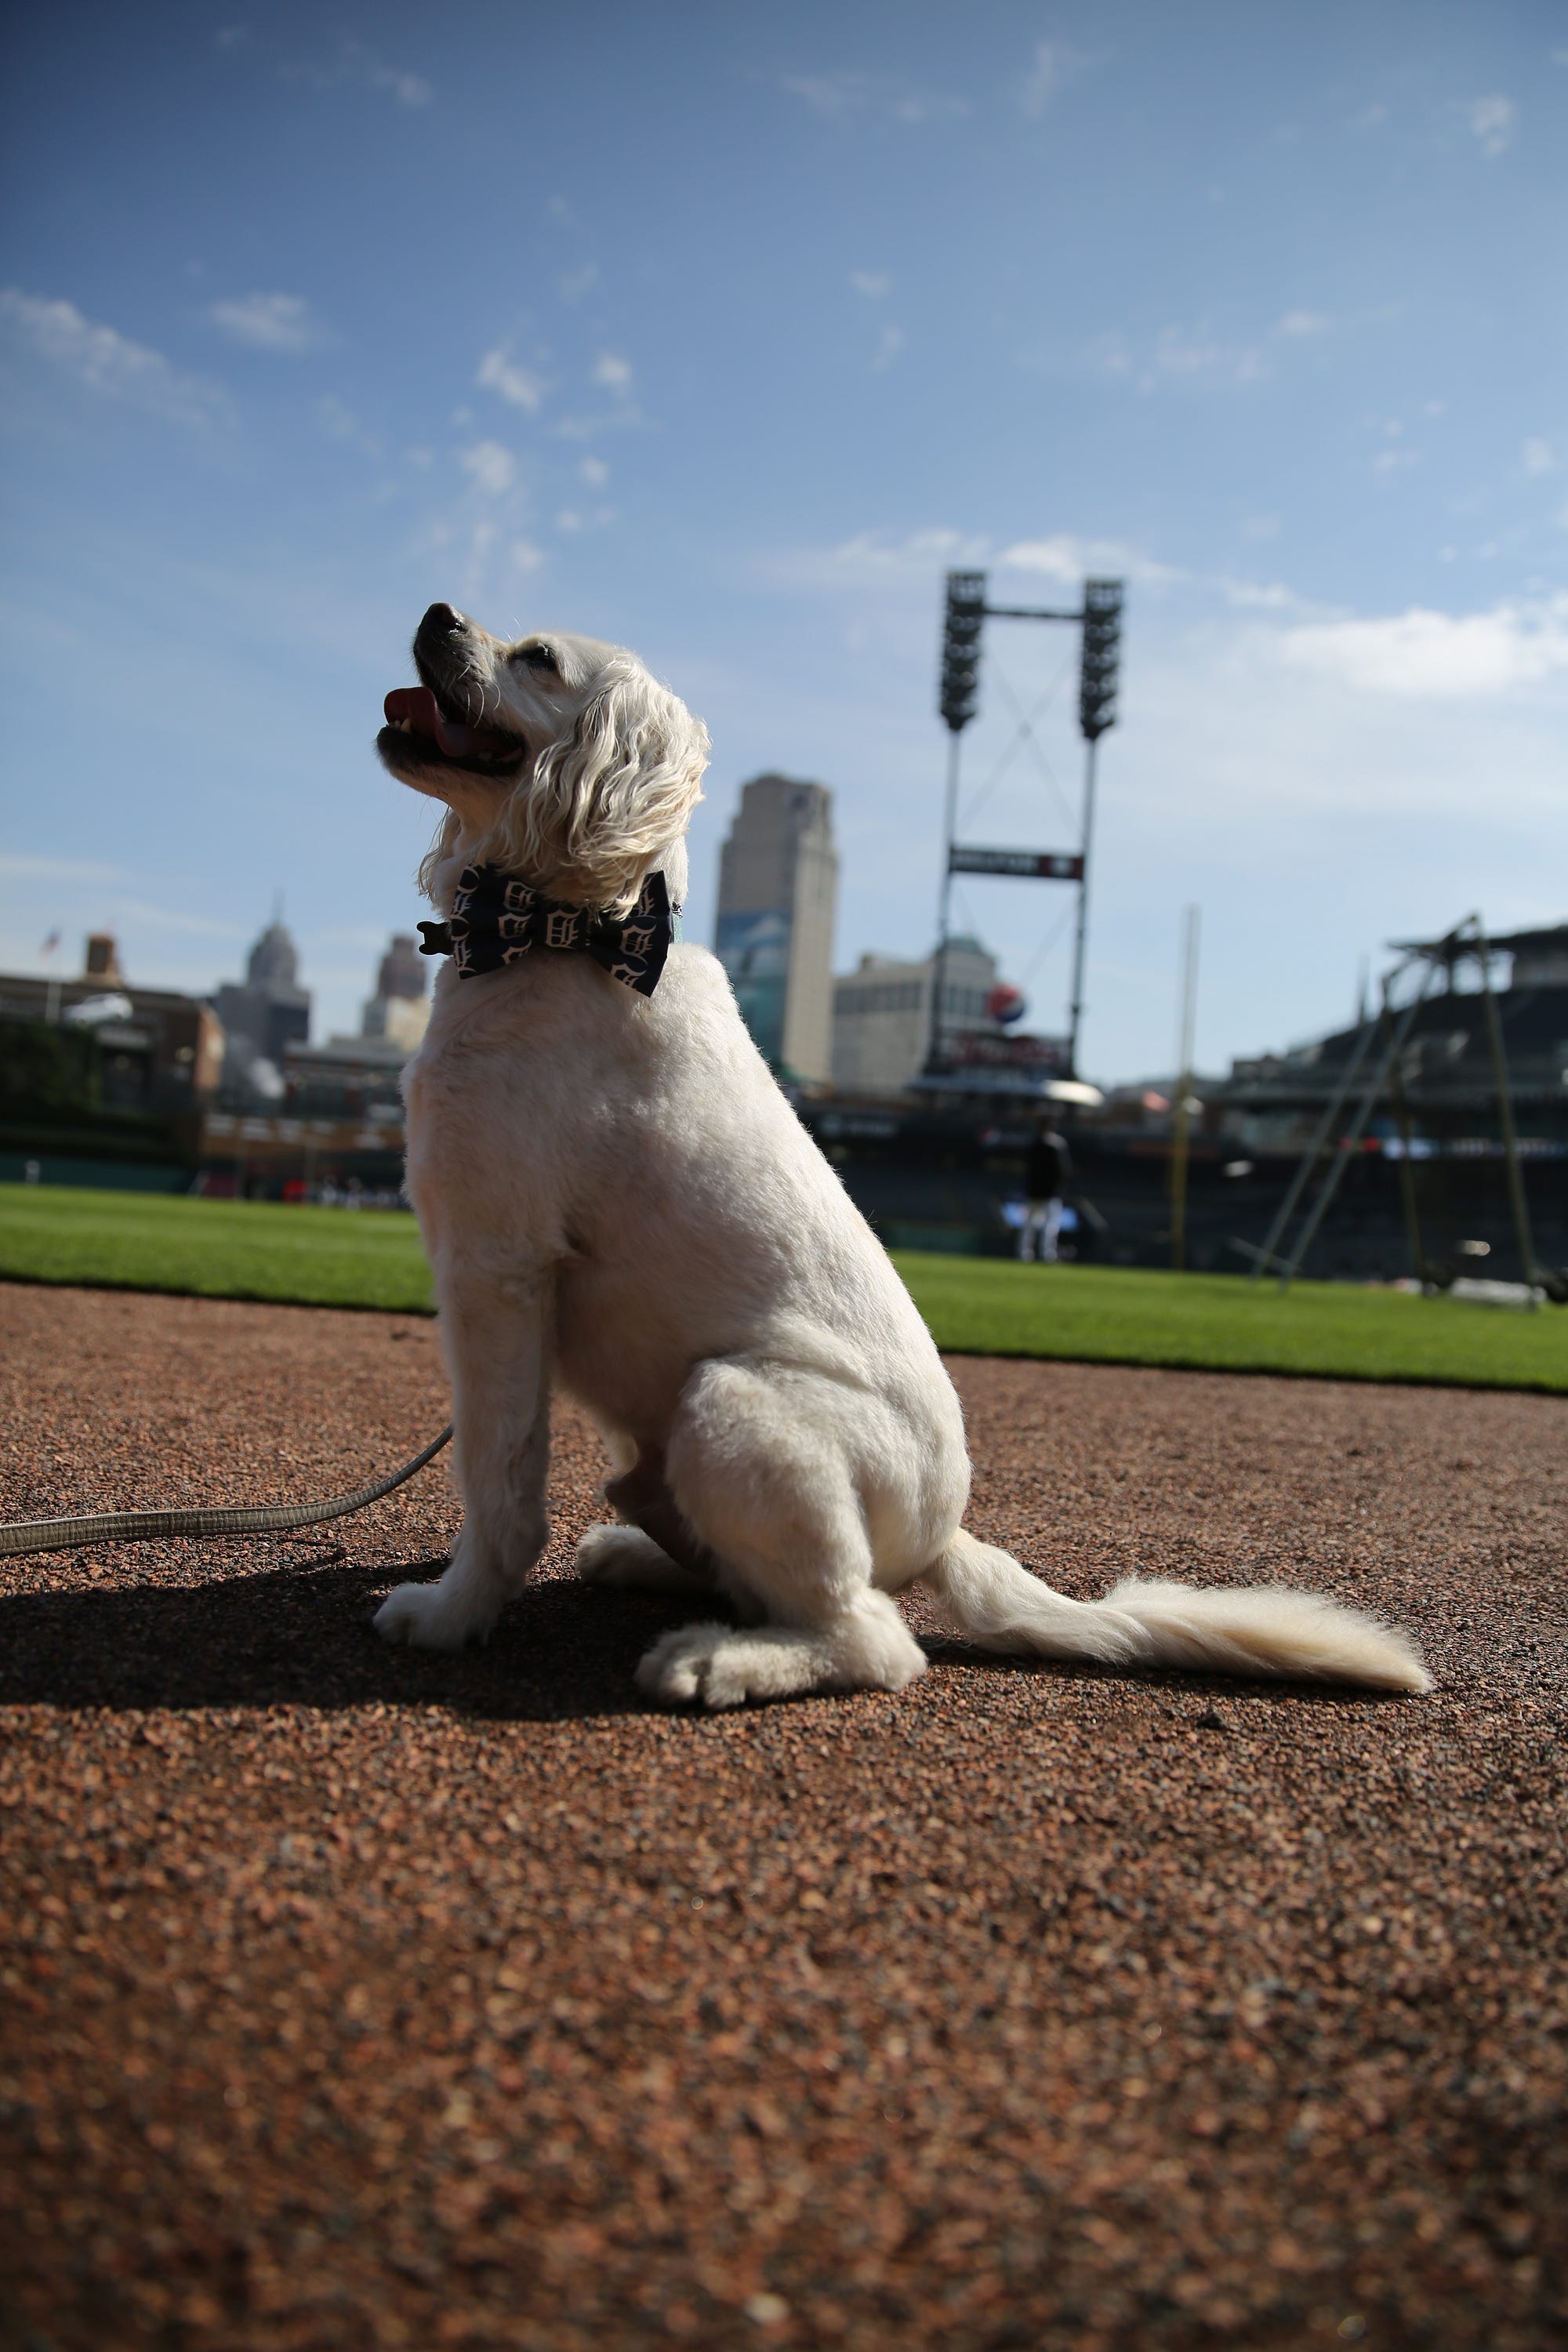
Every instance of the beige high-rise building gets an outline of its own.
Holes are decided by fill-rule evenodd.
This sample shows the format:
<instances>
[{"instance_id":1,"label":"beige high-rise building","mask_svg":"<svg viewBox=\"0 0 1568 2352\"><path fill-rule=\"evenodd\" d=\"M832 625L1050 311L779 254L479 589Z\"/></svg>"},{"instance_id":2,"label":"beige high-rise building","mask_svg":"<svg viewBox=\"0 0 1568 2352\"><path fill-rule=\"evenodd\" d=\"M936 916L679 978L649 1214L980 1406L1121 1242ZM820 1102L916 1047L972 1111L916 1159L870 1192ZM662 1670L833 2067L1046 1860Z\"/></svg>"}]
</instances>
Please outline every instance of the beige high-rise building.
<instances>
[{"instance_id":1,"label":"beige high-rise building","mask_svg":"<svg viewBox=\"0 0 1568 2352\"><path fill-rule=\"evenodd\" d=\"M374 995L363 1004L361 1034L363 1037L389 1040L412 1054L421 1043L430 1017L431 1005L426 992L426 977L418 945L412 934L393 934L379 967Z\"/></svg>"},{"instance_id":2,"label":"beige high-rise building","mask_svg":"<svg viewBox=\"0 0 1568 2352\"><path fill-rule=\"evenodd\" d=\"M864 953L856 971L836 981L831 1071L835 1086L847 1092L897 1094L911 1085L924 1068L931 1042L931 999L936 957L912 962ZM973 937L951 937L944 961L941 1033L944 1048L964 1033L1002 1032L988 1013L988 999L1000 976L994 958Z\"/></svg>"},{"instance_id":3,"label":"beige high-rise building","mask_svg":"<svg viewBox=\"0 0 1568 2352\"><path fill-rule=\"evenodd\" d=\"M782 1074L812 1082L826 1082L831 1071L833 1004L832 956L838 861L832 835L832 793L820 784L768 773L748 782L721 855L715 950L729 973L742 1016L764 1057Z\"/></svg>"}]
</instances>

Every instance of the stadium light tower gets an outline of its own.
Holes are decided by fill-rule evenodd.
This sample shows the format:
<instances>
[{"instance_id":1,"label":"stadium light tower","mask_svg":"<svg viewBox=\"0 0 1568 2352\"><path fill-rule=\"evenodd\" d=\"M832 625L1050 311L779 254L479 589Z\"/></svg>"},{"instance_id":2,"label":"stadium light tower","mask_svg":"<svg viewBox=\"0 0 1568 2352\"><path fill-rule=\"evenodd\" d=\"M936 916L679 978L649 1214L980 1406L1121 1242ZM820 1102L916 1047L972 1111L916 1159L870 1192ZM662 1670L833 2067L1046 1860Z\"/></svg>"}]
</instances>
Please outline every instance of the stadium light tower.
<instances>
[{"instance_id":1,"label":"stadium light tower","mask_svg":"<svg viewBox=\"0 0 1568 2352\"><path fill-rule=\"evenodd\" d=\"M939 901L938 941L933 968L926 1066L931 1074L941 1067L941 1024L947 965L952 866L952 859L959 777L960 733L973 716L977 703L981 643L984 613L985 573L975 572L950 572L947 576L938 708L949 732L944 823L945 850Z\"/></svg>"},{"instance_id":2,"label":"stadium light tower","mask_svg":"<svg viewBox=\"0 0 1568 2352\"><path fill-rule=\"evenodd\" d=\"M1068 1067L1076 1076L1087 929L1088 863L1092 828L1098 740L1115 722L1123 587L1120 581L1087 581L1082 609L991 606L986 602L986 573L966 570L947 574L938 708L949 732L942 875L926 1065L931 1075L942 1070L942 1018L949 940L952 880L957 873L1007 875L1027 878L1077 881L1079 892L1073 975ZM1079 725L1087 745L1084 812L1080 846L1075 853L961 846L955 843L960 737L977 709L983 624L988 618L1072 623L1081 626Z\"/></svg>"},{"instance_id":3,"label":"stadium light tower","mask_svg":"<svg viewBox=\"0 0 1568 2352\"><path fill-rule=\"evenodd\" d=\"M1082 1012L1088 914L1088 877L1095 804L1098 741L1116 721L1123 592L1121 582L1103 579L1085 582L1080 662L1079 725L1086 745L1085 775L1081 847L1083 869L1079 886L1069 1022L1069 1067L1075 1078L1079 1074L1079 1047Z\"/></svg>"}]
</instances>

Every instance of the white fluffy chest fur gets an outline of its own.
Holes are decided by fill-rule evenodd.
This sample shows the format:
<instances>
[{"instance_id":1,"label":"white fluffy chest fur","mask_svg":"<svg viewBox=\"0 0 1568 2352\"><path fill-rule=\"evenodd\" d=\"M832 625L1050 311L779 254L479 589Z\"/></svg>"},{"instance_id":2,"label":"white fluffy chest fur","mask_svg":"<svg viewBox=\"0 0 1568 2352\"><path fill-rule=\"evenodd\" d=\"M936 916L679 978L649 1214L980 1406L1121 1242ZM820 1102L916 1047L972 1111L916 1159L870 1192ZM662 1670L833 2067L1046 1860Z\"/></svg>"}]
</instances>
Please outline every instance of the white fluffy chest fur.
<instances>
[{"instance_id":1,"label":"white fluffy chest fur","mask_svg":"<svg viewBox=\"0 0 1568 2352\"><path fill-rule=\"evenodd\" d=\"M498 1285L544 1286L551 1297L553 1360L560 1380L606 1422L641 1444L659 1444L687 1376L701 1360L763 1352L913 1407L935 1449L963 1451L957 1408L925 1328L879 1244L780 1092L742 1025L722 969L700 948L675 948L654 997L639 998L581 956L542 954L480 980L443 975L426 1039L406 1075L410 1191L439 1280L448 1261L481 1265Z\"/></svg>"}]
</instances>

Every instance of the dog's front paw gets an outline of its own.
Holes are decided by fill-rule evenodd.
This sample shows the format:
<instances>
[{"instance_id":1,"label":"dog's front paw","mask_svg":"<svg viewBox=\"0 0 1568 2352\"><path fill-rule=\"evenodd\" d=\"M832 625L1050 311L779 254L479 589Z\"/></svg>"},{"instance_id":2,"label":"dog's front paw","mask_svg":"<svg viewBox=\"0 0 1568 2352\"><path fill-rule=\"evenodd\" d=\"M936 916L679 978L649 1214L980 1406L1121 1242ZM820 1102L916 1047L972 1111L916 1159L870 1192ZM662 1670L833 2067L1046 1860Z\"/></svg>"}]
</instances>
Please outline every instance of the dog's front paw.
<instances>
[{"instance_id":1,"label":"dog's front paw","mask_svg":"<svg viewBox=\"0 0 1568 2352\"><path fill-rule=\"evenodd\" d=\"M407 1582L395 1589L377 1612L373 1622L377 1633L389 1643L443 1651L458 1651L475 1638L488 1635L491 1620L476 1621L470 1608L454 1607L452 1596L444 1591L444 1581L429 1584Z\"/></svg>"}]
</instances>

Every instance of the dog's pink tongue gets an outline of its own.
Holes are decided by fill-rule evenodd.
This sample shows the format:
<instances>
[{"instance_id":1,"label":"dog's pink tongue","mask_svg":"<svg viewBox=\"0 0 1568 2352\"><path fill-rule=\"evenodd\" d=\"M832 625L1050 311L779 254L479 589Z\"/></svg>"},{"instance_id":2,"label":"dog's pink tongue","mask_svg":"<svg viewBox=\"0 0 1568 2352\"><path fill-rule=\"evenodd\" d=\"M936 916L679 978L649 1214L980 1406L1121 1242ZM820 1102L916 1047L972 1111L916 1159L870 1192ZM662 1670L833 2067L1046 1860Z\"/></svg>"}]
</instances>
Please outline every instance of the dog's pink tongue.
<instances>
[{"instance_id":1,"label":"dog's pink tongue","mask_svg":"<svg viewBox=\"0 0 1568 2352\"><path fill-rule=\"evenodd\" d=\"M388 725L405 721L416 732L434 739L439 749L450 758L462 758L510 750L509 739L491 730L475 730L446 719L431 689L422 686L392 690L384 698L384 711Z\"/></svg>"}]
</instances>

